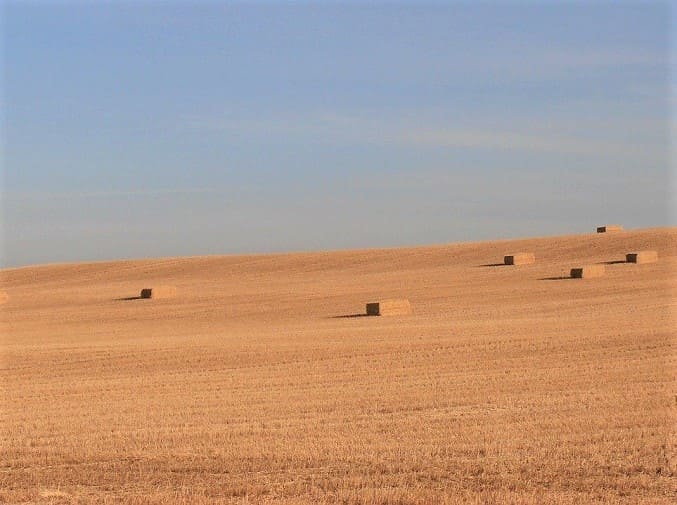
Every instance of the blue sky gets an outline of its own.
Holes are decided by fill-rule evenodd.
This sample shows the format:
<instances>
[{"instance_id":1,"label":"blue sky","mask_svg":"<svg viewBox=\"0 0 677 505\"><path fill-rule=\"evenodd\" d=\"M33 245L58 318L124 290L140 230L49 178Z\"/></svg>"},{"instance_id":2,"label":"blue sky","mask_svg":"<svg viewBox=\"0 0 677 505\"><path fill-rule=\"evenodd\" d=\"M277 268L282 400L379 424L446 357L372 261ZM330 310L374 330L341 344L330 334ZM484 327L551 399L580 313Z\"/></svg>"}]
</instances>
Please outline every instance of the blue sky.
<instances>
[{"instance_id":1,"label":"blue sky","mask_svg":"<svg viewBox=\"0 0 677 505\"><path fill-rule=\"evenodd\" d=\"M118 4L4 2L2 15L3 61L2 265L163 256L395 246L593 231L595 225L617 221L628 227L663 226L676 222L669 208L672 180L669 173L670 105L676 101L668 86L674 68L669 59L671 13L667 3L457 3L328 3L130 2Z\"/></svg>"}]
</instances>

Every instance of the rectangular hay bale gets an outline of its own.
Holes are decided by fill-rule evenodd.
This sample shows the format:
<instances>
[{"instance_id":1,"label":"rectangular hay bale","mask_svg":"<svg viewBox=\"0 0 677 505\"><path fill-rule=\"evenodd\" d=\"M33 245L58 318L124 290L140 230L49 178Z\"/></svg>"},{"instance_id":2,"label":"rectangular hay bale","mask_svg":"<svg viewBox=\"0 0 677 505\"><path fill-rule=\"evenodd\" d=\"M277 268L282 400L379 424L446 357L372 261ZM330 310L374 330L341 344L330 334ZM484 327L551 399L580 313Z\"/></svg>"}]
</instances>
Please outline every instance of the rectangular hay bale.
<instances>
[{"instance_id":1,"label":"rectangular hay bale","mask_svg":"<svg viewBox=\"0 0 677 505\"><path fill-rule=\"evenodd\" d=\"M572 278L595 278L603 276L605 273L605 265L589 265L582 267L576 268L572 268L570 274Z\"/></svg>"},{"instance_id":2,"label":"rectangular hay bale","mask_svg":"<svg viewBox=\"0 0 677 505\"><path fill-rule=\"evenodd\" d=\"M597 227L597 233L601 233L614 232L623 231L623 227L620 225L603 225L605 226L601 226Z\"/></svg>"},{"instance_id":3,"label":"rectangular hay bale","mask_svg":"<svg viewBox=\"0 0 677 505\"><path fill-rule=\"evenodd\" d=\"M626 262L631 263L641 264L648 263L653 263L658 261L658 256L657 251L647 250L645 251L640 251L636 253L632 253L626 254Z\"/></svg>"},{"instance_id":4,"label":"rectangular hay bale","mask_svg":"<svg viewBox=\"0 0 677 505\"><path fill-rule=\"evenodd\" d=\"M378 302L366 303L366 314L372 316L382 316L405 315L412 313L409 301L406 299L392 299L390 300L385 300Z\"/></svg>"},{"instance_id":5,"label":"rectangular hay bale","mask_svg":"<svg viewBox=\"0 0 677 505\"><path fill-rule=\"evenodd\" d=\"M158 286L151 288L145 288L141 290L140 297L148 299L164 299L171 298L175 297L177 292L176 287L172 286Z\"/></svg>"},{"instance_id":6,"label":"rectangular hay bale","mask_svg":"<svg viewBox=\"0 0 677 505\"><path fill-rule=\"evenodd\" d=\"M518 253L516 254L504 256L504 265L520 265L531 264L535 263L535 253Z\"/></svg>"}]
</instances>

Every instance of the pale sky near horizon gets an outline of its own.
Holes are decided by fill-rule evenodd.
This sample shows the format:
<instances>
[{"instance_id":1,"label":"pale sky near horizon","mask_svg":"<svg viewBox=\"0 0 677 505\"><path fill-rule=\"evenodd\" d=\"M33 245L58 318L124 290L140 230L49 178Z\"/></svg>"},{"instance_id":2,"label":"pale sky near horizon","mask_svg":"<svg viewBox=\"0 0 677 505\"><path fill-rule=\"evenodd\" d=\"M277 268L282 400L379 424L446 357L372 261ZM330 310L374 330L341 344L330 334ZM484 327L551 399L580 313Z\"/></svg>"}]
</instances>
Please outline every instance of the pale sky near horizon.
<instances>
[{"instance_id":1,"label":"pale sky near horizon","mask_svg":"<svg viewBox=\"0 0 677 505\"><path fill-rule=\"evenodd\" d=\"M590 232L599 224L620 222L628 228L674 225L677 219L669 204L676 187L670 173L671 108L676 102L669 82L676 72L670 54L673 13L668 3L485 2L481 3L273 2L250 5L230 2L22 3L2 3L2 241L0 266L126 258L417 245L475 240Z\"/></svg>"}]
</instances>

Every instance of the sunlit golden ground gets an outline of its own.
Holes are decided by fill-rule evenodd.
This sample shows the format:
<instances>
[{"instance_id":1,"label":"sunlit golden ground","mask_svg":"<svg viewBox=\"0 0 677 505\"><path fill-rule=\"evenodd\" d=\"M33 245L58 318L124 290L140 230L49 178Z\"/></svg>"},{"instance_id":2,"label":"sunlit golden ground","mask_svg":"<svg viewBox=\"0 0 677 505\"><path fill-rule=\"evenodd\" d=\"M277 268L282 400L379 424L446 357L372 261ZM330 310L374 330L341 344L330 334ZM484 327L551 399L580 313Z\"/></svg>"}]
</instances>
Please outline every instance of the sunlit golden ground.
<instances>
[{"instance_id":1,"label":"sunlit golden ground","mask_svg":"<svg viewBox=\"0 0 677 505\"><path fill-rule=\"evenodd\" d=\"M202 257L23 268L0 271L0 281L11 299L0 307L2 399L0 445L0 503L371 503L671 503L675 496L675 370L677 229L655 230L406 249L242 257ZM621 261L627 251L658 249L659 263L644 265L609 263L603 279L563 280L571 267L589 263ZM413 315L400 317L338 317L363 313L366 301L403 297L411 300ZM179 297L168 300L125 300L158 283L176 285ZM535 251L538 263L526 267L484 266L502 262L503 255L523 251Z\"/></svg>"}]
</instances>

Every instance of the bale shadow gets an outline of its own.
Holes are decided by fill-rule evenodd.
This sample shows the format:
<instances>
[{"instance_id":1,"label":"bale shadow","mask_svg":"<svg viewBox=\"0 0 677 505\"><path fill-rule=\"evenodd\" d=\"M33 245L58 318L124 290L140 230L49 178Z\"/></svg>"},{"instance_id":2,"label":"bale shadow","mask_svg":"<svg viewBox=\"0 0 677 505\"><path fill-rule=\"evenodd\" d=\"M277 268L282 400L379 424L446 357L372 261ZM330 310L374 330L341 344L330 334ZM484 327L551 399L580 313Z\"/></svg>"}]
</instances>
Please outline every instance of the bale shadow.
<instances>
[{"instance_id":1,"label":"bale shadow","mask_svg":"<svg viewBox=\"0 0 677 505\"><path fill-rule=\"evenodd\" d=\"M358 314L339 315L337 316L330 316L331 319L356 318L365 317L374 317L370 315L365 313L360 313Z\"/></svg>"},{"instance_id":2,"label":"bale shadow","mask_svg":"<svg viewBox=\"0 0 677 505\"><path fill-rule=\"evenodd\" d=\"M142 299L142 297L140 296L134 296L130 297L116 298L115 301L129 301Z\"/></svg>"},{"instance_id":3,"label":"bale shadow","mask_svg":"<svg viewBox=\"0 0 677 505\"><path fill-rule=\"evenodd\" d=\"M617 264L624 264L628 263L627 261L623 260L614 260L610 261L606 261L600 262L598 264L612 265Z\"/></svg>"},{"instance_id":4,"label":"bale shadow","mask_svg":"<svg viewBox=\"0 0 677 505\"><path fill-rule=\"evenodd\" d=\"M544 280L548 281L565 280L574 279L570 276L556 276L554 277L547 277L537 279L542 281Z\"/></svg>"},{"instance_id":5,"label":"bale shadow","mask_svg":"<svg viewBox=\"0 0 677 505\"><path fill-rule=\"evenodd\" d=\"M493 264L488 264L478 265L478 267L492 267L509 266L504 263L491 263Z\"/></svg>"}]
</instances>

